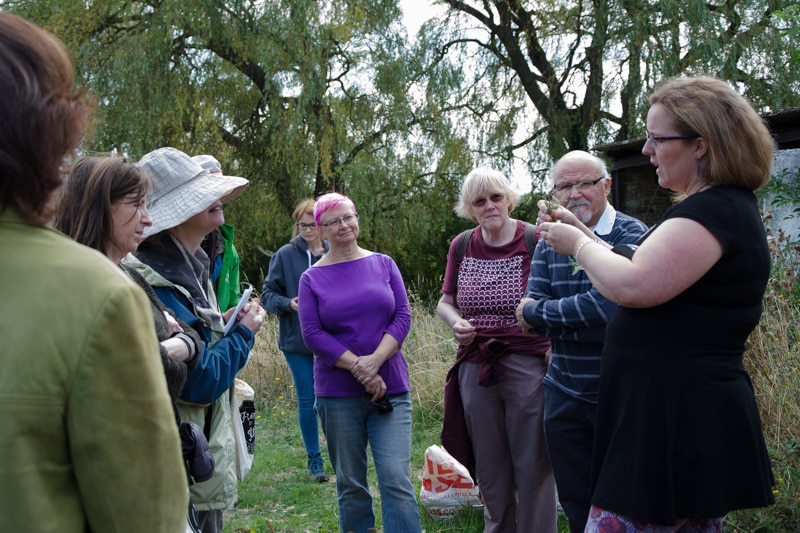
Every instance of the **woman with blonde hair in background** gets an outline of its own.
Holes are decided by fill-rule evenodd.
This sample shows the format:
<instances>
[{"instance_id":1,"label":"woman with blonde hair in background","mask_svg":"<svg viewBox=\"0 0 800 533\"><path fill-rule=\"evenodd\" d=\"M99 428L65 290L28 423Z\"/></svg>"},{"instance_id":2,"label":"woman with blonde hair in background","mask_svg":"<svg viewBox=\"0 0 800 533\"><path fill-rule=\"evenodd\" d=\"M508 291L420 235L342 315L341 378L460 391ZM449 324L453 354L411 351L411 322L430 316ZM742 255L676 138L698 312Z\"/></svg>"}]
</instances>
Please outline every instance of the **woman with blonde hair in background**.
<instances>
[{"instance_id":1,"label":"woman with blonde hair in background","mask_svg":"<svg viewBox=\"0 0 800 533\"><path fill-rule=\"evenodd\" d=\"M313 372L314 356L303 341L298 312L298 297L299 281L302 273L322 258L328 250L328 245L322 238L321 228L315 223L313 212L315 203L314 199L305 199L297 205L292 215L294 221L291 241L280 248L270 259L268 274L263 283L261 298L262 304L265 309L279 316L280 323L278 345L284 355L292 375L297 396L299 425L307 456L308 473L311 479L318 482L327 482L320 451L318 422L315 410L314 377Z\"/></svg>"}]
</instances>

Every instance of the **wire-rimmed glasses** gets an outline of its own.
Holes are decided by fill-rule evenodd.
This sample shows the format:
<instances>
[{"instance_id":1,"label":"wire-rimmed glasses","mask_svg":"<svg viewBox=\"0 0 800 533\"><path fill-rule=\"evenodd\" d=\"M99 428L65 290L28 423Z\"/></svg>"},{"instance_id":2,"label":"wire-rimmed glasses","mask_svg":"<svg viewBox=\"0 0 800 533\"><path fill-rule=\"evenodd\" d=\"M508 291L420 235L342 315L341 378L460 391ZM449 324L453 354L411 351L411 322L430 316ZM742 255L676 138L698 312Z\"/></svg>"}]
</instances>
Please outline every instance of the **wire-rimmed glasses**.
<instances>
[{"instance_id":1,"label":"wire-rimmed glasses","mask_svg":"<svg viewBox=\"0 0 800 533\"><path fill-rule=\"evenodd\" d=\"M327 228L338 227L345 224L349 224L358 219L358 214L350 214L350 215L329 221L320 225Z\"/></svg>"}]
</instances>

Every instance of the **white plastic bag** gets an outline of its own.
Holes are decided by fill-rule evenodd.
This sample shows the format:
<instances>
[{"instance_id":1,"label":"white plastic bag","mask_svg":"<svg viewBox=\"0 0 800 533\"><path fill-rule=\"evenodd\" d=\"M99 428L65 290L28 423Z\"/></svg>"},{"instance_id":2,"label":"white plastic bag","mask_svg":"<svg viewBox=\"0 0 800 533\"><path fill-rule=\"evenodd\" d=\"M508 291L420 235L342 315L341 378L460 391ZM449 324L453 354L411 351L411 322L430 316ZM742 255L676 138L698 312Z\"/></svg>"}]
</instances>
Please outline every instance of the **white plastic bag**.
<instances>
[{"instance_id":1,"label":"white plastic bag","mask_svg":"<svg viewBox=\"0 0 800 533\"><path fill-rule=\"evenodd\" d=\"M467 469L447 452L444 448L437 445L432 445L426 449L422 480L420 491L420 501L430 515L445 518L451 517L460 509L464 507L478 507L482 505L479 496L479 492Z\"/></svg>"},{"instance_id":2,"label":"white plastic bag","mask_svg":"<svg viewBox=\"0 0 800 533\"><path fill-rule=\"evenodd\" d=\"M234 381L234 393L232 397L232 412L233 428L236 444L237 479L241 481L249 472L252 466L254 456L255 424L254 391L250 385L237 377Z\"/></svg>"}]
</instances>

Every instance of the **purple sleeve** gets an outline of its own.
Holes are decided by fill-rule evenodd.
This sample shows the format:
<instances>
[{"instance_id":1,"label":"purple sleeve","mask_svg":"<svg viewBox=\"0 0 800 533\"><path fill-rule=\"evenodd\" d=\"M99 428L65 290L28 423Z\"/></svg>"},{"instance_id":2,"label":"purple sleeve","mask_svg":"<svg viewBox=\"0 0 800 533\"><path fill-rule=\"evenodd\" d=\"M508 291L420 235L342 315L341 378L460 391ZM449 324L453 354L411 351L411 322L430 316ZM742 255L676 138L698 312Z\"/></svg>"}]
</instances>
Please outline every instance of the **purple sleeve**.
<instances>
[{"instance_id":1,"label":"purple sleeve","mask_svg":"<svg viewBox=\"0 0 800 533\"><path fill-rule=\"evenodd\" d=\"M393 319L384 332L387 333L397 340L399 347L402 347L404 341L410 330L411 322L410 308L404 283L402 276L395 262L387 256L384 255L390 278L390 287L394 294L395 302L395 313Z\"/></svg>"},{"instance_id":2,"label":"purple sleeve","mask_svg":"<svg viewBox=\"0 0 800 533\"><path fill-rule=\"evenodd\" d=\"M305 344L327 368L332 368L347 349L359 356L371 353L376 349L385 334L390 334L401 346L409 332L411 321L409 304L402 277L394 261L387 256L375 254L369 257L344 263L312 268L302 273L299 290L299 318Z\"/></svg>"},{"instance_id":3,"label":"purple sleeve","mask_svg":"<svg viewBox=\"0 0 800 533\"><path fill-rule=\"evenodd\" d=\"M348 350L358 356L373 353L386 335L390 335L401 346L410 331L411 319L409 303L400 271L392 259L381 254L373 254L360 259L308 269L301 276L299 288L299 319L304 340L307 346L315 355L315 393L319 396L342 397L358 397L364 394L363 386L347 371L334 367L344 352ZM409 391L407 366L400 349L396 353L384 363L379 372L386 383L390 394Z\"/></svg>"},{"instance_id":4,"label":"purple sleeve","mask_svg":"<svg viewBox=\"0 0 800 533\"><path fill-rule=\"evenodd\" d=\"M299 286L298 299L299 303L298 312L304 344L331 369L338 360L348 348L323 328L320 318L320 296L312 289L310 272L306 270L301 277Z\"/></svg>"}]
</instances>

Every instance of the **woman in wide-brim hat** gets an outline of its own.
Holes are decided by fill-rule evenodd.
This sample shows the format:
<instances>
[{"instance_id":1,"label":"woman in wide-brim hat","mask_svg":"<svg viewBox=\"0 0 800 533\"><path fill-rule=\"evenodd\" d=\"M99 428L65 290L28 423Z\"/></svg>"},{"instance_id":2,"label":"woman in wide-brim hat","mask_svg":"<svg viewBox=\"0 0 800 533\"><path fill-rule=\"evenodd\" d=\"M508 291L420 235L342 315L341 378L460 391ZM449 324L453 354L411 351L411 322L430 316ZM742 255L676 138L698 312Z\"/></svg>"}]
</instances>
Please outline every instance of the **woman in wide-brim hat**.
<instances>
[{"instance_id":1,"label":"woman in wide-brim hat","mask_svg":"<svg viewBox=\"0 0 800 533\"><path fill-rule=\"evenodd\" d=\"M205 344L204 352L199 356L197 368L189 374L179 402L179 410L183 420L192 421L205 428L216 463L215 474L210 480L192 485L192 498L197 508L202 532L222 532L222 510L233 507L237 497L236 456L235 443L232 430L231 387L238 372L246 364L256 334L262 326L265 312L256 300L249 302L242 311L235 326L225 335L224 326L233 310L221 315L213 285L209 280L209 259L200 246L206 235L224 223L223 204L241 194L249 181L239 177L211 175L182 151L167 147L146 154L138 163L152 177L153 191L148 207L153 223L145 232L145 238L134 257L126 263L141 272L163 303L199 333Z\"/></svg>"}]
</instances>

